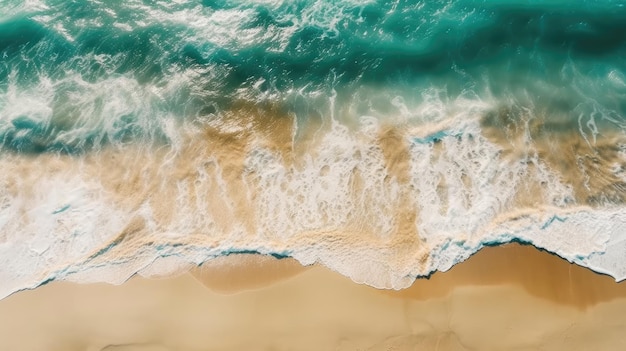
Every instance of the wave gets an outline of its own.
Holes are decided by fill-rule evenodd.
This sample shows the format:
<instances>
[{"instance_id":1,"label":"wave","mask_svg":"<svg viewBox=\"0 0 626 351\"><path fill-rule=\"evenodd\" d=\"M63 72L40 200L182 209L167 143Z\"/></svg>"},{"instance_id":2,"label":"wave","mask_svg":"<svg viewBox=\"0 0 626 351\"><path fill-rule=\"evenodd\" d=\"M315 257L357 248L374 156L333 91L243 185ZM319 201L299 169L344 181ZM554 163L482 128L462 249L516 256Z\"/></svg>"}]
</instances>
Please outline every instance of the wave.
<instances>
[{"instance_id":1,"label":"wave","mask_svg":"<svg viewBox=\"0 0 626 351\"><path fill-rule=\"evenodd\" d=\"M417 277L449 268L483 247L517 240L543 248L579 264L624 280L621 233L625 233L626 102L624 8L615 2L578 1L573 9L559 3L449 1L445 2L259 1L147 2L101 3L51 0L7 3L0 12L0 177L0 297L56 279L120 283L138 271L173 272L222 255L247 252L293 257L304 264L320 262L356 281L383 288L405 288Z\"/></svg>"},{"instance_id":2,"label":"wave","mask_svg":"<svg viewBox=\"0 0 626 351\"><path fill-rule=\"evenodd\" d=\"M417 277L448 269L486 245L520 241L544 248L574 262L624 279L615 257L626 222L622 207L624 193L622 167L626 163L621 132L589 144L576 129L549 133L549 126L529 122L517 130L504 124L494 128L496 116L507 115L484 102L458 101L456 106L446 105L448 119L433 125L389 124L372 117L363 117L352 127L333 119L298 126L301 135L295 137L296 120L273 112L260 117L258 105L234 111L226 118L209 121L200 128L179 128L179 144L161 147L132 144L121 148L110 147L82 155L46 153L29 157L5 152L0 160L5 171L1 177L4 190L0 214L3 237L0 249L5 260L1 279L7 283L3 294L52 279L120 282L151 264L162 265L164 271L201 263L211 258L238 252L254 252L294 257L304 264L320 262L357 281L383 288L404 288Z\"/></svg>"}]
</instances>

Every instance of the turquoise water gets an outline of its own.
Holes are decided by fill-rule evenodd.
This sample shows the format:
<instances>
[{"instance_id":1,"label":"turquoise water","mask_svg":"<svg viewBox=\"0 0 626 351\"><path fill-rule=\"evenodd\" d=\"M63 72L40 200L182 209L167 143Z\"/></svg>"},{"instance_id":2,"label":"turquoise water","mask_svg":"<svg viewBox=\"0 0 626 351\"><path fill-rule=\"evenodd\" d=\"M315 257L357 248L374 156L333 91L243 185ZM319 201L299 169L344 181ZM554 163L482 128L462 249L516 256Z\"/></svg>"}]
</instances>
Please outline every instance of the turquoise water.
<instances>
[{"instance_id":1,"label":"turquoise water","mask_svg":"<svg viewBox=\"0 0 626 351\"><path fill-rule=\"evenodd\" d=\"M355 113L382 116L397 113L397 97L407 106L422 104L425 92L434 90L447 101L462 97L502 102L577 122L581 114L611 128L623 128L626 107L626 8L621 1L369 1L105 1L4 1L0 10L0 131L3 147L26 152L54 151L77 152L107 143L124 143L139 139L165 139L159 119L193 120L228 110L234 103L263 101L278 104L305 121L313 111L328 112L328 96L336 96L342 105L354 105ZM39 105L15 109L15 103ZM130 92L142 95L133 100Z\"/></svg>"},{"instance_id":2,"label":"turquoise water","mask_svg":"<svg viewBox=\"0 0 626 351\"><path fill-rule=\"evenodd\" d=\"M626 8L621 1L576 0L538 1L470 0L444 1L268 0L246 1L208 0L147 1L131 0L0 0L0 179L0 297L56 279L120 283L137 272L177 272L229 253L255 253L292 257L304 264L320 263L357 281L381 288L405 288L417 277L451 268L485 246L515 242L529 243L619 280L626 278Z\"/></svg>"}]
</instances>

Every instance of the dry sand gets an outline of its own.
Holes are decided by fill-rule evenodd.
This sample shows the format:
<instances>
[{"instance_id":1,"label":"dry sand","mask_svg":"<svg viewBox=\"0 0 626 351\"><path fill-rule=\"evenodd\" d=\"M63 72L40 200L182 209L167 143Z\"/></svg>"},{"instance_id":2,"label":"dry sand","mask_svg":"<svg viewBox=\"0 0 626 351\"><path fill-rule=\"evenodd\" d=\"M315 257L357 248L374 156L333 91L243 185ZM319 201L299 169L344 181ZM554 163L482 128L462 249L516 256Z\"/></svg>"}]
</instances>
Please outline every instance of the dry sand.
<instances>
[{"instance_id":1,"label":"dry sand","mask_svg":"<svg viewBox=\"0 0 626 351\"><path fill-rule=\"evenodd\" d=\"M418 280L411 288L401 291L383 291L357 284L323 267L300 267L295 261L256 256L228 256L179 277L156 280L137 277L120 286L100 284L83 285L55 282L31 291L20 292L0 301L0 350L96 351L237 350L385 350L626 350L626 284L617 284L609 277L596 274L531 247L510 246L485 249L448 272L435 274L429 279Z\"/></svg>"}]
</instances>

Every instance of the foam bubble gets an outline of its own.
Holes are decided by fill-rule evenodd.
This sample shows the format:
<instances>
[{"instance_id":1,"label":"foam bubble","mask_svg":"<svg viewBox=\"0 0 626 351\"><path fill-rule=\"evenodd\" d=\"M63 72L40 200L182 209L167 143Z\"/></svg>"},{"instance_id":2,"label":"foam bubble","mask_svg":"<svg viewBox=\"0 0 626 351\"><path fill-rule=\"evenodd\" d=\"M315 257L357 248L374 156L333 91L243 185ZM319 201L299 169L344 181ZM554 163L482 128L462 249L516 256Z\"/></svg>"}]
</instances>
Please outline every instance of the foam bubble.
<instances>
[{"instance_id":1,"label":"foam bubble","mask_svg":"<svg viewBox=\"0 0 626 351\"><path fill-rule=\"evenodd\" d=\"M119 284L138 271L150 276L177 271L229 253L250 252L291 256L304 264L321 263L359 282L382 288L404 288L417 277L452 267L484 246L516 241L531 243L577 263L622 277L617 262L624 220L618 203L589 202L567 172L569 164L559 163L544 153L546 138L532 120L502 129L494 129L494 107L483 101L460 99L452 103L413 107L405 103L406 118L387 120L364 115L348 124L346 116L333 115L296 133L294 117L271 112L260 119L254 107L237 107L226 118L165 128L174 142L166 147L127 144L80 155L63 154L9 155L0 160L7 171L0 178L4 183L0 212L1 233L7 233L0 246L7 263L0 266L0 281L7 282L3 295L55 278L82 282L105 281ZM616 181L612 174L623 153L612 145L621 138L604 136L595 143L599 163L577 163L577 169L602 175L603 183L590 182L587 191L597 197L606 193L604 183ZM582 136L551 139L560 146L587 145Z\"/></svg>"}]
</instances>

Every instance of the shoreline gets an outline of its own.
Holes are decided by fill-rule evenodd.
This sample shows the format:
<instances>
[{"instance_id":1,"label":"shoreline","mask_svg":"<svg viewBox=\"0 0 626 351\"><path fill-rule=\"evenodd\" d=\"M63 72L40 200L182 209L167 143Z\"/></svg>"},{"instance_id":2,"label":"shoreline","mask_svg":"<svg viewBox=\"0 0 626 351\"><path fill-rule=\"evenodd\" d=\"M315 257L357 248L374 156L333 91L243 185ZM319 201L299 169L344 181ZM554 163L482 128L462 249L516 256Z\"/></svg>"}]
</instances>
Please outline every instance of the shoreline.
<instances>
[{"instance_id":1,"label":"shoreline","mask_svg":"<svg viewBox=\"0 0 626 351\"><path fill-rule=\"evenodd\" d=\"M168 278L151 279L135 276L122 285L53 282L30 291L19 292L0 301L0 347L13 350L164 351L174 350L189 351L210 349L229 350L388 350L462 350L475 349L566 350L617 349L625 342L626 285L529 246L511 244L499 247L488 247L446 272L435 273L428 279L418 279L410 288L402 290L381 290L358 284L322 266L302 267L294 260L252 255L229 256L188 273Z\"/></svg>"}]
</instances>

